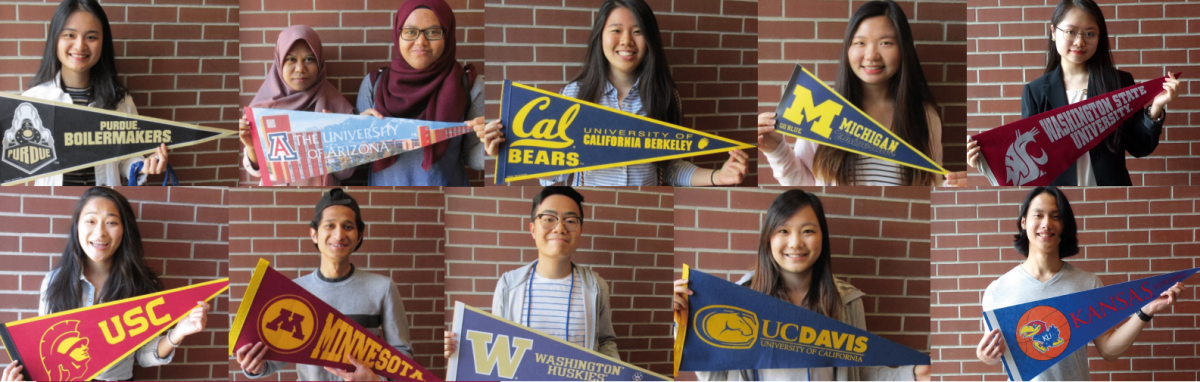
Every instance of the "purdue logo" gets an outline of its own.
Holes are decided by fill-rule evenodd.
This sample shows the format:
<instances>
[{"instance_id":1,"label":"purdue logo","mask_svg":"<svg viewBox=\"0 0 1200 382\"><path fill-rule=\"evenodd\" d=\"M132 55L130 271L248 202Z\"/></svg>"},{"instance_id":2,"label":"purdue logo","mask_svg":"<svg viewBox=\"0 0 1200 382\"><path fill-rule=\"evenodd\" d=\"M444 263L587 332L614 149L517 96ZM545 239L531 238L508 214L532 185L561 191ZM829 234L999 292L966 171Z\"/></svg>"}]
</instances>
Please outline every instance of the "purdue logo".
<instances>
[{"instance_id":1,"label":"purdue logo","mask_svg":"<svg viewBox=\"0 0 1200 382\"><path fill-rule=\"evenodd\" d=\"M814 105L812 92L800 85L796 85L793 91L794 97L792 103L785 111L783 117L788 120L799 122L804 121L811 122L816 121L811 128L812 132L828 139L832 132L831 124L843 109L842 105L832 100L827 100L818 105Z\"/></svg>"},{"instance_id":2,"label":"purdue logo","mask_svg":"<svg viewBox=\"0 0 1200 382\"><path fill-rule=\"evenodd\" d=\"M259 316L259 334L263 341L273 348L273 350L286 354L297 352L302 349L312 340L314 331L318 326L316 320L315 309L306 301L296 295L283 295L275 298L266 304Z\"/></svg>"},{"instance_id":3,"label":"purdue logo","mask_svg":"<svg viewBox=\"0 0 1200 382\"><path fill-rule=\"evenodd\" d=\"M730 306L720 305L712 305L696 311L694 329L699 337L707 343L715 347L731 349L749 349L756 342L759 332L759 324L756 314L747 310Z\"/></svg>"},{"instance_id":4,"label":"purdue logo","mask_svg":"<svg viewBox=\"0 0 1200 382\"><path fill-rule=\"evenodd\" d=\"M466 340L471 342L471 349L475 364L476 373L482 375L492 375L493 370L497 369L498 376L505 379L514 379L518 367L527 350L531 348L534 342L530 339L515 337L512 340L513 353L510 353L510 340L508 335L496 335L495 343L489 351L488 344L492 343L493 337L492 333L480 332L472 330L467 330Z\"/></svg>"},{"instance_id":5,"label":"purdue logo","mask_svg":"<svg viewBox=\"0 0 1200 382\"><path fill-rule=\"evenodd\" d=\"M76 320L65 320L51 326L43 335L39 343L41 362L47 376L57 381L84 380L87 376L88 364L90 357L88 344L89 340L81 335L78 329L80 321Z\"/></svg>"},{"instance_id":6,"label":"purdue logo","mask_svg":"<svg viewBox=\"0 0 1200 382\"><path fill-rule=\"evenodd\" d=\"M2 161L31 175L53 162L57 160L54 139L49 129L45 127L34 105L26 102L17 105L10 128L5 131L3 141L3 154Z\"/></svg>"}]
</instances>

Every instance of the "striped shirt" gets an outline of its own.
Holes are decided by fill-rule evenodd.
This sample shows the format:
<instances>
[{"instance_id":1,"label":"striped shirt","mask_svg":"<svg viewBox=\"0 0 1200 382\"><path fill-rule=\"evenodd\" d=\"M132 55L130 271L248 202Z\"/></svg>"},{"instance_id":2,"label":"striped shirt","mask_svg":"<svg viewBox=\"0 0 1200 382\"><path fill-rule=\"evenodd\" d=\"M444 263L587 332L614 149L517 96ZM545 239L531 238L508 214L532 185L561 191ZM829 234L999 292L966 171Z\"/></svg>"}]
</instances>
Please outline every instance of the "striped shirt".
<instances>
[{"instance_id":1,"label":"striped shirt","mask_svg":"<svg viewBox=\"0 0 1200 382\"><path fill-rule=\"evenodd\" d=\"M667 161L638 164L555 176L550 180L540 179L541 185L546 186L571 179L570 186L659 186L659 169L662 168L662 180L666 185L677 186L691 186L691 177L698 167L692 163L677 159ZM604 91L597 103L603 106L643 116L647 115L641 100L636 81L623 101L618 99L618 90L610 83L606 81ZM565 96L576 98L580 88L578 83L573 82L566 85L559 93Z\"/></svg>"},{"instance_id":2,"label":"striped shirt","mask_svg":"<svg viewBox=\"0 0 1200 382\"><path fill-rule=\"evenodd\" d=\"M574 277L569 276L561 279L547 279L533 272L533 281L531 285L531 299L526 301L526 305L522 311L521 321L531 328L551 336L566 340L582 347L586 347L586 329L585 325L583 293L580 277L573 272ZM568 295L570 289L570 303L569 337L563 332L567 324ZM572 290L572 279L576 282Z\"/></svg>"},{"instance_id":3,"label":"striped shirt","mask_svg":"<svg viewBox=\"0 0 1200 382\"><path fill-rule=\"evenodd\" d=\"M855 184L860 185L902 186L902 180L899 165L873 157L859 156L855 169L856 180Z\"/></svg>"},{"instance_id":4,"label":"striped shirt","mask_svg":"<svg viewBox=\"0 0 1200 382\"><path fill-rule=\"evenodd\" d=\"M79 170L68 172L63 174L63 186L96 186L96 178L95 167L88 167ZM64 84L63 91L71 97L73 104L81 106L87 106L91 103L92 93L90 84L87 88L77 88L69 87Z\"/></svg>"}]
</instances>

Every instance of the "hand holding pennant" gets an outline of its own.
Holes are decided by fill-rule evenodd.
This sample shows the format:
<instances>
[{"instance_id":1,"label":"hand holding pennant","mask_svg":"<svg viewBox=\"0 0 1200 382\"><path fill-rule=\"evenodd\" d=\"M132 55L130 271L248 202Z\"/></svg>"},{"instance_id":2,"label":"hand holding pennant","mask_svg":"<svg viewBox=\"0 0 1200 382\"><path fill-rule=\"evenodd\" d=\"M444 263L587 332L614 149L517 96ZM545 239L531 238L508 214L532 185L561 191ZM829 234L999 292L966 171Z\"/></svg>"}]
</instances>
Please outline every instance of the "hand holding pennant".
<instances>
[{"instance_id":1,"label":"hand holding pennant","mask_svg":"<svg viewBox=\"0 0 1200 382\"><path fill-rule=\"evenodd\" d=\"M798 64L794 70L776 111L776 131L783 134L909 167L944 175L948 172L923 153L918 151L844 98Z\"/></svg>"},{"instance_id":2,"label":"hand holding pennant","mask_svg":"<svg viewBox=\"0 0 1200 382\"><path fill-rule=\"evenodd\" d=\"M495 179L497 183L660 161L752 148L749 144L667 123L505 80L501 106L501 120L506 132L498 155Z\"/></svg>"}]
</instances>

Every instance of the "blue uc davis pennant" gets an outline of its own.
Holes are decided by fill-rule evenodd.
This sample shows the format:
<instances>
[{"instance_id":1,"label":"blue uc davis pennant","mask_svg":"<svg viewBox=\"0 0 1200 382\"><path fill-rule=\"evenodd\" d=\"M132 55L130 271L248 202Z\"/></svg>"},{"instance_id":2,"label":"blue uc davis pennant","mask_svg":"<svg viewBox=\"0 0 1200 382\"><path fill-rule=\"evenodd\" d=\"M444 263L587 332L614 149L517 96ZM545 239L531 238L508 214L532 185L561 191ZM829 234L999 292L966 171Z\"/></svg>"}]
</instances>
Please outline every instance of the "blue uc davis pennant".
<instances>
[{"instance_id":1,"label":"blue uc davis pennant","mask_svg":"<svg viewBox=\"0 0 1200 382\"><path fill-rule=\"evenodd\" d=\"M549 92L510 81L505 79L501 103L501 120L505 128L505 141L501 145L497 160L495 180L499 183L688 157L752 148L752 145Z\"/></svg>"},{"instance_id":2,"label":"blue uc davis pennant","mask_svg":"<svg viewBox=\"0 0 1200 382\"><path fill-rule=\"evenodd\" d=\"M801 66L797 65L786 88L776 112L776 131L783 134L909 167L940 174L947 174L946 170L924 154L918 151L844 98Z\"/></svg>"},{"instance_id":3,"label":"blue uc davis pennant","mask_svg":"<svg viewBox=\"0 0 1200 382\"><path fill-rule=\"evenodd\" d=\"M495 381L518 380L538 381L597 380L635 381L670 380L666 377L531 329L456 301L452 330L458 334L458 350L448 360L447 381Z\"/></svg>"},{"instance_id":4,"label":"blue uc davis pennant","mask_svg":"<svg viewBox=\"0 0 1200 382\"><path fill-rule=\"evenodd\" d=\"M983 312L984 319L989 331L999 328L1006 345L1003 357L1003 364L1010 380L1017 381L1031 380L1066 357L1134 314L1176 283L1184 280L1200 270L1200 268L1186 270L1141 279Z\"/></svg>"},{"instance_id":5,"label":"blue uc davis pennant","mask_svg":"<svg viewBox=\"0 0 1200 382\"><path fill-rule=\"evenodd\" d=\"M678 371L708 371L791 368L918 365L931 364L928 355L804 308L684 266L684 274L694 294L688 297L689 315L687 322L680 323L681 330L677 331L676 346L682 348Z\"/></svg>"}]
</instances>

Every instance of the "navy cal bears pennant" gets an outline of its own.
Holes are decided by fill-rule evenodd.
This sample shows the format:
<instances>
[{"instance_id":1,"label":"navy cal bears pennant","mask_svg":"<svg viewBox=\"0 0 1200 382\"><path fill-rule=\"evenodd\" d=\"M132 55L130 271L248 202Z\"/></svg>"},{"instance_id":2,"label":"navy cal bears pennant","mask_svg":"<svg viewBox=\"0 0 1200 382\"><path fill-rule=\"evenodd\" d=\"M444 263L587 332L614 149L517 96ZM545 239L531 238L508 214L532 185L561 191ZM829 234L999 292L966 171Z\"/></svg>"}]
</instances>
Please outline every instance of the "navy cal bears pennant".
<instances>
[{"instance_id":1,"label":"navy cal bears pennant","mask_svg":"<svg viewBox=\"0 0 1200 382\"><path fill-rule=\"evenodd\" d=\"M458 350L449 359L447 381L503 381L510 380L555 381L581 380L586 381L634 381L671 380L666 377L545 334L482 311L458 301L455 306L452 330L458 334Z\"/></svg>"},{"instance_id":2,"label":"navy cal bears pennant","mask_svg":"<svg viewBox=\"0 0 1200 382\"><path fill-rule=\"evenodd\" d=\"M676 348L680 349L677 370L682 371L707 371L831 367L921 365L930 365L930 356L823 315L705 273L690 269L685 264L683 274L694 294L688 297L689 316L687 321L677 323Z\"/></svg>"},{"instance_id":3,"label":"navy cal bears pennant","mask_svg":"<svg viewBox=\"0 0 1200 382\"><path fill-rule=\"evenodd\" d=\"M947 174L946 170L924 154L918 151L844 98L801 66L797 65L785 90L776 112L776 131L783 134L909 167L940 174Z\"/></svg>"},{"instance_id":4,"label":"navy cal bears pennant","mask_svg":"<svg viewBox=\"0 0 1200 382\"><path fill-rule=\"evenodd\" d=\"M564 96L505 80L501 106L501 121L506 128L505 141L500 145L495 178L498 183L688 157L752 148L752 145Z\"/></svg>"},{"instance_id":5,"label":"navy cal bears pennant","mask_svg":"<svg viewBox=\"0 0 1200 382\"><path fill-rule=\"evenodd\" d=\"M160 119L0 93L0 128L3 132L0 166L0 183L7 185L19 184L54 175L152 153L162 143L173 149L202 143L232 135L232 131L186 124Z\"/></svg>"},{"instance_id":6,"label":"navy cal bears pennant","mask_svg":"<svg viewBox=\"0 0 1200 382\"><path fill-rule=\"evenodd\" d=\"M1006 345L1003 357L1003 364L1010 380L1017 381L1031 380L1046 370L1140 310L1176 283L1185 280L1200 268L1186 270L1136 280L1065 295L983 312L988 331L999 328Z\"/></svg>"}]
</instances>

